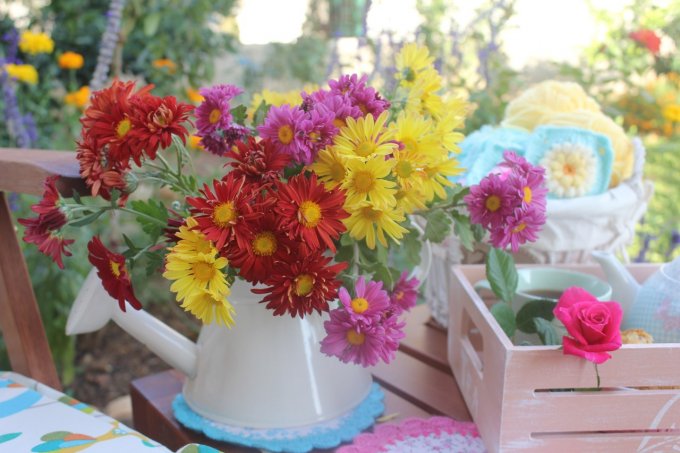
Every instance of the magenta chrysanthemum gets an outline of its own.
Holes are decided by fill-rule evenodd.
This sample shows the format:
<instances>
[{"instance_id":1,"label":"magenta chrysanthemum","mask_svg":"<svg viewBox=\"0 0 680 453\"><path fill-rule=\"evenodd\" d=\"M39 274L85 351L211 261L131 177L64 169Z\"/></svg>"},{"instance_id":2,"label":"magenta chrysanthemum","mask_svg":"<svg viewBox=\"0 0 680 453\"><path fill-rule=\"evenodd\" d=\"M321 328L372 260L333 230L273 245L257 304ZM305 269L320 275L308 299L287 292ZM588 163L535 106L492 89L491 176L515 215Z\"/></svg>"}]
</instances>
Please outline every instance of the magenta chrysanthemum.
<instances>
[{"instance_id":1,"label":"magenta chrysanthemum","mask_svg":"<svg viewBox=\"0 0 680 453\"><path fill-rule=\"evenodd\" d=\"M404 271L401 275L399 279L395 284L394 288L390 295L390 300L393 307L398 307L398 311L400 312L409 310L416 305L418 294L418 286L420 285L420 281L415 277L408 279L408 271Z\"/></svg>"},{"instance_id":2,"label":"magenta chrysanthemum","mask_svg":"<svg viewBox=\"0 0 680 453\"><path fill-rule=\"evenodd\" d=\"M518 250L520 245L530 241L534 241L538 239L538 233L546 220L544 212L539 209L530 209L525 211L518 210L506 219L505 226L491 231L491 241L494 247L503 249L509 245L515 254Z\"/></svg>"},{"instance_id":3,"label":"magenta chrysanthemum","mask_svg":"<svg viewBox=\"0 0 680 453\"><path fill-rule=\"evenodd\" d=\"M306 112L323 106L334 114L333 124L338 128L345 126L347 117L351 117L357 119L364 115L357 106L353 105L351 100L348 95L342 95L324 90L319 90L310 94L302 92L303 100L303 108Z\"/></svg>"},{"instance_id":4,"label":"magenta chrysanthemum","mask_svg":"<svg viewBox=\"0 0 680 453\"><path fill-rule=\"evenodd\" d=\"M334 124L335 115L322 104L318 104L314 109L307 113L306 117L300 122L299 127L302 134L302 145L298 150L297 156L293 156L297 162L302 163L307 165L312 163L319 151L332 143L334 136L338 133L338 129Z\"/></svg>"},{"instance_id":5,"label":"magenta chrysanthemum","mask_svg":"<svg viewBox=\"0 0 680 453\"><path fill-rule=\"evenodd\" d=\"M262 138L269 138L280 151L291 155L296 161L302 150L303 145L302 138L303 134L300 129L300 124L305 118L305 112L296 106L292 107L286 104L279 107L273 106L270 109L263 125L259 126L258 129Z\"/></svg>"},{"instance_id":6,"label":"magenta chrysanthemum","mask_svg":"<svg viewBox=\"0 0 680 453\"><path fill-rule=\"evenodd\" d=\"M196 124L198 131L197 135L204 137L219 130L224 130L228 129L232 121L230 100L243 91L232 85L217 85L209 88L200 88L199 93L204 97L204 101L198 106L195 113L197 119Z\"/></svg>"},{"instance_id":7,"label":"magenta chrysanthemum","mask_svg":"<svg viewBox=\"0 0 680 453\"><path fill-rule=\"evenodd\" d=\"M355 287L356 298L352 298L346 288L342 287L339 292L339 298L342 304L353 319L360 320L367 323L372 323L379 322L383 312L389 307L390 301L387 292L383 290L381 282L366 281L364 277L360 276L357 281Z\"/></svg>"},{"instance_id":8,"label":"magenta chrysanthemum","mask_svg":"<svg viewBox=\"0 0 680 453\"><path fill-rule=\"evenodd\" d=\"M480 184L470 187L470 193L463 198L467 204L472 222L483 226L488 229L493 230L501 227L506 217L513 212L513 208L517 203L519 198L516 192L512 190L512 187L503 181L499 175L491 174L481 180Z\"/></svg>"},{"instance_id":9,"label":"magenta chrysanthemum","mask_svg":"<svg viewBox=\"0 0 680 453\"><path fill-rule=\"evenodd\" d=\"M337 80L330 80L329 83L331 94L347 95L353 106L358 107L364 116L370 113L376 118L384 111L390 107L390 103L381 97L379 93L374 89L366 85L367 75L359 77L356 73L351 75L343 75Z\"/></svg>"},{"instance_id":10,"label":"magenta chrysanthemum","mask_svg":"<svg viewBox=\"0 0 680 453\"><path fill-rule=\"evenodd\" d=\"M386 361L390 360L394 353L386 344L385 329L380 325L367 324L361 321L353 319L345 309L335 309L330 312L330 321L325 321L324 325L327 335L321 342L320 351L329 356L335 356L345 363L355 363L366 367L375 365L381 358Z\"/></svg>"}]
</instances>

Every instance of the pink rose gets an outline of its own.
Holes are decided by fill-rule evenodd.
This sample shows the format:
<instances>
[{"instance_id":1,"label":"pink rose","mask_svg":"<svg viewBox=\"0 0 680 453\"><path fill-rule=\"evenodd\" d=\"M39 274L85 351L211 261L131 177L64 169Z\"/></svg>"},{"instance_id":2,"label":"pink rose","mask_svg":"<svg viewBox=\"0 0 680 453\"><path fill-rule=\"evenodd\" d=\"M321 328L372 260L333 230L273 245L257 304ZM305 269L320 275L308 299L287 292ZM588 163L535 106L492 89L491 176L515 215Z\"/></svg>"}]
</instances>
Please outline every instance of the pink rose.
<instances>
[{"instance_id":1,"label":"pink rose","mask_svg":"<svg viewBox=\"0 0 680 453\"><path fill-rule=\"evenodd\" d=\"M585 290L579 287L571 287L564 292L553 311L555 317L564 324L570 337L563 336L563 346L564 354L576 355L596 364L601 364L611 358L609 352L620 348L622 343L620 332L620 325L623 315L620 305L616 302L601 302Z\"/></svg>"}]
</instances>

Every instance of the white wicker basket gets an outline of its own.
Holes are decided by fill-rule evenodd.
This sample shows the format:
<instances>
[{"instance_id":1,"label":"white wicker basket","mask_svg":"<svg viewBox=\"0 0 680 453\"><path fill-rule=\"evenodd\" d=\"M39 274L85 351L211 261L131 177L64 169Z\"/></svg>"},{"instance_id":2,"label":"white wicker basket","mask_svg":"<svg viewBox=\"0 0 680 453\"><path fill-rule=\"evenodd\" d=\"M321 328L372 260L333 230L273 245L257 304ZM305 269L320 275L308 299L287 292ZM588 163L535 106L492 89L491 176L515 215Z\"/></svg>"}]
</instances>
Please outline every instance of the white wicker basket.
<instances>
[{"instance_id":1,"label":"white wicker basket","mask_svg":"<svg viewBox=\"0 0 680 453\"><path fill-rule=\"evenodd\" d=\"M648 202L653 192L653 184L642 179L645 151L640 140L636 138L634 142L636 167L632 176L618 186L599 195L560 200L549 199L547 205L547 221L542 230L537 241L521 247L514 260L519 263L556 264L561 263L580 263L591 262L590 254L592 250L609 251L620 254L627 261L626 247L632 242L636 225L646 210ZM440 244L433 244L433 262L425 286L425 297L435 320L443 326L448 324L448 282L446 269L455 264L465 263L470 264L483 263L487 247L481 245L472 252L462 251L458 239L452 236Z\"/></svg>"}]
</instances>

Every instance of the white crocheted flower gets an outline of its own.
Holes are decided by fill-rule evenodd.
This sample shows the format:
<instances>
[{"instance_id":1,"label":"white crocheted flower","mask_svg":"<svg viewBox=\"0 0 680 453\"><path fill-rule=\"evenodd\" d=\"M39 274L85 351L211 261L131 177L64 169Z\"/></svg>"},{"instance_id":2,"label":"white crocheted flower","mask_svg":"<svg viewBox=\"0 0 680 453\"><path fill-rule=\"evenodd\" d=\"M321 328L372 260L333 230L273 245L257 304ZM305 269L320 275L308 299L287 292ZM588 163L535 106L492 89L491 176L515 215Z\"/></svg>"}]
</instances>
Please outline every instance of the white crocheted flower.
<instances>
[{"instance_id":1,"label":"white crocheted flower","mask_svg":"<svg viewBox=\"0 0 680 453\"><path fill-rule=\"evenodd\" d=\"M554 146L545 153L540 163L546 170L546 179L549 192L557 197L566 198L578 197L587 194L592 187L596 177L596 158L589 147L575 143L562 143Z\"/></svg>"}]
</instances>

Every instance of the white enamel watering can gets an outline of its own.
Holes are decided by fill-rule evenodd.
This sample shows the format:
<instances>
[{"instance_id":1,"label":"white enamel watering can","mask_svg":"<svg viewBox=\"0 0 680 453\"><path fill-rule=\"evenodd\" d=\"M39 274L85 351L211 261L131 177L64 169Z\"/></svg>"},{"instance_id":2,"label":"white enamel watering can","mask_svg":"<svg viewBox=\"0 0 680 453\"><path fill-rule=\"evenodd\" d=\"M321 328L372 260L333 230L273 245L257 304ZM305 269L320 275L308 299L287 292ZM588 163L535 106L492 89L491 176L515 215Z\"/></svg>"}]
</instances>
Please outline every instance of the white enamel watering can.
<instances>
[{"instance_id":1,"label":"white enamel watering can","mask_svg":"<svg viewBox=\"0 0 680 453\"><path fill-rule=\"evenodd\" d=\"M146 345L163 360L188 376L182 391L185 400L192 410L209 419L235 426L258 428L292 428L334 419L352 410L369 394L372 382L370 371L358 365L345 364L320 352L320 342L326 335L323 325L328 316L315 313L303 317L275 316L260 303L261 297L250 292L251 285L238 279L232 287L229 299L236 311L235 324L231 329L214 324L203 326L197 342L192 342L145 311L128 308L126 312L120 311L117 301L107 295L94 268L87 277L70 313L66 329L68 336L99 330L111 319L127 332ZM422 283L431 263L431 249L428 242L424 248L423 261L417 273Z\"/></svg>"},{"instance_id":2,"label":"white enamel watering can","mask_svg":"<svg viewBox=\"0 0 680 453\"><path fill-rule=\"evenodd\" d=\"M612 300L619 302L624 312L624 316L621 328L626 329L640 328L651 334L656 343L680 343L680 258L664 265L641 285L636 280L624 266L612 253L595 251L591 253L601 266L612 288Z\"/></svg>"}]
</instances>

